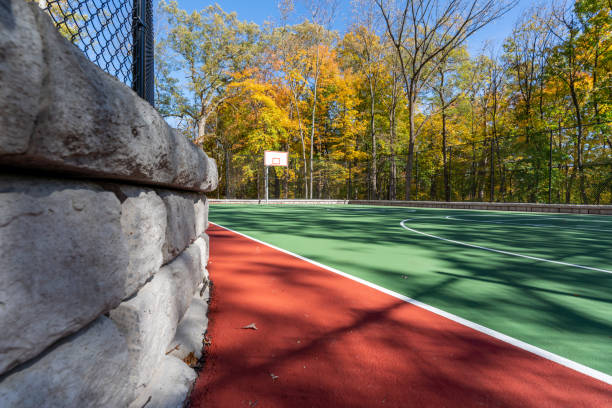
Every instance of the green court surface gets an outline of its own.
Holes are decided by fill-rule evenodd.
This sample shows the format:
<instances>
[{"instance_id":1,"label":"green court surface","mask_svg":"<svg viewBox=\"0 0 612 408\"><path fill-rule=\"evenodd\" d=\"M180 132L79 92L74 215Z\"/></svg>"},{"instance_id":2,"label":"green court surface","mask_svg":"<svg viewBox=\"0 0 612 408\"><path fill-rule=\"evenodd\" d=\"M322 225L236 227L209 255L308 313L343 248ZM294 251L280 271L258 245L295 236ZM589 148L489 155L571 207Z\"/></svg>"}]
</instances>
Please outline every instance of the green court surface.
<instances>
[{"instance_id":1,"label":"green court surface","mask_svg":"<svg viewBox=\"0 0 612 408\"><path fill-rule=\"evenodd\" d=\"M210 221L358 277L610 375L612 371L612 217L597 216L406 208L346 206L297 206L211 205Z\"/></svg>"}]
</instances>

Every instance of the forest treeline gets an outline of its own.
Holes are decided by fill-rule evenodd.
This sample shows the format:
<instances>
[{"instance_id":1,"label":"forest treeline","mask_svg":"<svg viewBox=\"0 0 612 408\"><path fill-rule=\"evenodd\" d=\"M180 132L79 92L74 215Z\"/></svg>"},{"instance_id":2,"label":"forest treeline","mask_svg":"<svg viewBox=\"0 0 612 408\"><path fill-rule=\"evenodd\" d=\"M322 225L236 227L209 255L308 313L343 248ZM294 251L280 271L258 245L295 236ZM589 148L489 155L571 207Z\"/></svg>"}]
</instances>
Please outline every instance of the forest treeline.
<instances>
[{"instance_id":1,"label":"forest treeline","mask_svg":"<svg viewBox=\"0 0 612 408\"><path fill-rule=\"evenodd\" d=\"M612 0L543 3L526 11L502 44L488 44L476 55L469 54L466 41L483 26L494 24L515 4L510 0L484 0L411 1L365 0L353 1L353 21L345 34L331 30L336 4L333 0L305 1L308 14L297 24L292 0L279 2L280 21L261 25L247 22L215 5L190 13L180 9L176 2L160 2L156 51L156 106L170 122L217 160L220 176L219 197L259 198L263 196L264 150L290 151L290 167L270 169L270 197L289 198L392 199L612 203Z\"/></svg>"}]
</instances>

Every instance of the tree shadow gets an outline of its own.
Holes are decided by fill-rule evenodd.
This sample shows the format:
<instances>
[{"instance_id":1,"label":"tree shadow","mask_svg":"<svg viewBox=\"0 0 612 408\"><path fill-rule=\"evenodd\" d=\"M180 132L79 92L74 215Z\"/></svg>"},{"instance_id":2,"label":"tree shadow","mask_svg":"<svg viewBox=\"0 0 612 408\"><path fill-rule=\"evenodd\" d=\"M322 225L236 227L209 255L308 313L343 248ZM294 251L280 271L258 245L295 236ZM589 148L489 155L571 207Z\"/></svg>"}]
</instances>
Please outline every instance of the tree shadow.
<instances>
[{"instance_id":1,"label":"tree shadow","mask_svg":"<svg viewBox=\"0 0 612 408\"><path fill-rule=\"evenodd\" d=\"M585 223L584 216L569 215L529 214L528 222L549 223L560 228L535 228L522 225L507 225L447 220L445 216L472 218L479 214L496 215L523 220L520 214L450 210L366 207L269 207L263 206L225 207L211 206L211 219L220 223L299 254L507 334L604 371L611 371L610 364L597 356L606 349L612 326L612 274L575 268L484 251L419 235L401 228L399 220L412 219L410 226L431 234L454 240L566 262L612 269L608 245L612 238L603 233L598 236L580 231L567 230L567 225ZM442 281L440 271L444 271L451 280ZM586 218L596 221L609 219L601 216Z\"/></svg>"},{"instance_id":2,"label":"tree shadow","mask_svg":"<svg viewBox=\"0 0 612 408\"><path fill-rule=\"evenodd\" d=\"M256 243L218 229L211 234L212 263L209 269L216 289L210 315L210 333L213 339L207 363L192 396L192 406L274 406L283 407L460 406L558 406L598 404L610 400L607 386L563 367L392 297ZM415 291L416 297L446 296L449 303L464 301L463 294L451 290L463 277L438 274L439 279L431 284L420 282ZM409 280L382 267L376 273L388 275L410 288ZM258 330L241 330L241 325L256 322ZM484 300L475 301L477 307L484 306Z\"/></svg>"}]
</instances>

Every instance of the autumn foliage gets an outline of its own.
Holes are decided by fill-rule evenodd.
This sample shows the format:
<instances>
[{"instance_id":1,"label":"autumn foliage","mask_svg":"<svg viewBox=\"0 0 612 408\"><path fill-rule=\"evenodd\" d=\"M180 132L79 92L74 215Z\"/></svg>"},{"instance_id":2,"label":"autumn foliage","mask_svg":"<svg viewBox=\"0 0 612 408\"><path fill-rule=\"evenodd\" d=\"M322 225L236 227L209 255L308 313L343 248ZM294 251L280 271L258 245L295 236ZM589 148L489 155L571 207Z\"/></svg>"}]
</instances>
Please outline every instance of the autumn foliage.
<instances>
[{"instance_id":1,"label":"autumn foliage","mask_svg":"<svg viewBox=\"0 0 612 408\"><path fill-rule=\"evenodd\" d=\"M527 10L503 44L486 46L478 55L470 55L464 42L453 43L448 52L434 53L418 73L415 90L409 89L415 76L405 59L417 54L408 43L394 44L393 27L385 27L383 7L370 9L369 19L357 17L346 33L337 33L313 14L298 24L288 25L286 17L291 11L291 2L285 1L280 23L257 26L214 6L189 14L173 3L160 3L160 18L165 22L157 47L157 105L171 123L218 161L220 173L219 197L261 198L263 194L263 150L289 150L290 167L270 169L271 198L340 198L521 201L546 202L612 203L612 12L609 0L580 0ZM449 29L433 35L431 41L444 46Z\"/></svg>"}]
</instances>

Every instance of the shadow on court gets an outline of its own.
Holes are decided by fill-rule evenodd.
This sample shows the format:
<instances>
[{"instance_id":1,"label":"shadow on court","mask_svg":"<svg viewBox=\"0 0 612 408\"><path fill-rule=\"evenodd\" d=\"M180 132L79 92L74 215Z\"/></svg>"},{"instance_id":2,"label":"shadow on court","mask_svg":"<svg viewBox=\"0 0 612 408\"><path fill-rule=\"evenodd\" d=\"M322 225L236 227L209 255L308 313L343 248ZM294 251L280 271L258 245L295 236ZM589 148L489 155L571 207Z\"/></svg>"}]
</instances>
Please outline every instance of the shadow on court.
<instances>
[{"instance_id":1,"label":"shadow on court","mask_svg":"<svg viewBox=\"0 0 612 408\"><path fill-rule=\"evenodd\" d=\"M206 363L192 395L192 406L300 407L449 406L604 406L612 403L608 385L536 356L363 285L214 226L209 231L211 238L211 259L209 270L214 285L209 329L212 345L208 348ZM456 278L448 276L436 286L431 286L423 292L443 292L453 285ZM240 329L254 322L258 330Z\"/></svg>"},{"instance_id":2,"label":"shadow on court","mask_svg":"<svg viewBox=\"0 0 612 408\"><path fill-rule=\"evenodd\" d=\"M569 226L586 224L580 216L554 216L561 219L543 220L548 214L527 216L530 224L532 217L542 217L537 223L551 225L545 228L478 222L474 211L460 211L395 208L315 207L216 206L211 207L211 220L379 285L604 372L612 374L612 359L601 356L609 356L610 334L612 330L612 274L576 268L489 252L442 241L404 230L398 223L404 219L412 219L407 225L426 233L450 239L559 261L612 270L612 257L609 250L612 234L605 231L598 235L580 230L572 231ZM455 221L444 218L448 214L466 219L471 217L477 221ZM522 219L520 215L505 213L503 220ZM592 220L611 220L611 218L593 216Z\"/></svg>"}]
</instances>

